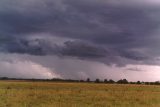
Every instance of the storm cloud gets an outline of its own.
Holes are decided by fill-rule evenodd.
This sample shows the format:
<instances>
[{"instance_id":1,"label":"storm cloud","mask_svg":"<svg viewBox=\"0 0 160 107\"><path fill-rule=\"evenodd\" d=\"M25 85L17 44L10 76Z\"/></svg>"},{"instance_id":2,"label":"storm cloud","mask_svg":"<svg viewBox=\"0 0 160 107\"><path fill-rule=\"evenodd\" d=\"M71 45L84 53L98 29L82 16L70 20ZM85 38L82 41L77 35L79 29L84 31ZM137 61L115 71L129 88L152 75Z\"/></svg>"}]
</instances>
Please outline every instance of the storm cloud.
<instances>
[{"instance_id":1,"label":"storm cloud","mask_svg":"<svg viewBox=\"0 0 160 107\"><path fill-rule=\"evenodd\" d=\"M133 0L135 1L127 0L100 0L82 0L78 1L72 0L26 0L28 1L20 0L11 1L9 0L0 0L0 53L12 55L16 54L22 56L39 57L39 59L51 56L55 58L51 58L56 66L55 57L59 57L62 61L64 64L63 59L77 60L77 63L75 60L75 66L77 65L79 60L92 62L103 64L110 67L115 65L120 68L125 67L129 65L134 65L159 66L159 62L160 52L159 50L160 42L159 43L160 37L159 35L160 31L160 7L159 9L160 3L158 0ZM61 69L57 69L56 73L61 75L62 77L69 78L75 77L79 78L78 68L74 70L75 74L70 68L70 71L66 70L68 74L64 73L60 73ZM45 62L41 61L34 60L31 58L27 59L23 58L23 60L31 61L29 62L40 64L40 66L45 67L48 69L56 69L56 67L52 68L46 60ZM137 70L134 68L127 68L132 70ZM82 75L86 75L84 69ZM98 70L93 72L97 74ZM87 74L88 77L92 76ZM69 74L70 76L65 76Z\"/></svg>"}]
</instances>

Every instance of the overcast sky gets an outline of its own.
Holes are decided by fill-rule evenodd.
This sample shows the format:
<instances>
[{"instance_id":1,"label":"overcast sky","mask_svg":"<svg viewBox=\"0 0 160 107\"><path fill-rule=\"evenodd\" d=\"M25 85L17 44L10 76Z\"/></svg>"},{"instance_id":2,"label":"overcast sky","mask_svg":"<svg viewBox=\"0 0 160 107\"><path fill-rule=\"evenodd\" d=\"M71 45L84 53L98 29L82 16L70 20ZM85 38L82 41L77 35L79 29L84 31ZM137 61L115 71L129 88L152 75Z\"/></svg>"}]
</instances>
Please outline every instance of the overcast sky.
<instances>
[{"instance_id":1,"label":"overcast sky","mask_svg":"<svg viewBox=\"0 0 160 107\"><path fill-rule=\"evenodd\" d=\"M116 80L125 78L131 81L135 81L139 80L144 81L156 81L160 80L160 0L0 0L0 76L23 78L53 78L76 79L84 79L89 78L94 79L98 78L103 79L112 79Z\"/></svg>"}]
</instances>

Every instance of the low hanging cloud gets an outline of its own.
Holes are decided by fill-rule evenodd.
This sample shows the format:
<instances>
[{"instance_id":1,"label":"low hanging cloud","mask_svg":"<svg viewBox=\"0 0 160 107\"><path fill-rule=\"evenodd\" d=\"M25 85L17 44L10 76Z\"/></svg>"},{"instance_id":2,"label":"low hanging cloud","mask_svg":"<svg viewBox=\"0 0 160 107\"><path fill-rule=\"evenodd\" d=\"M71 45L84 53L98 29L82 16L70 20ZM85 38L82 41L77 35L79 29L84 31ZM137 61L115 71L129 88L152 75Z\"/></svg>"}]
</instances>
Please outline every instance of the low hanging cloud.
<instances>
[{"instance_id":1,"label":"low hanging cloud","mask_svg":"<svg viewBox=\"0 0 160 107\"><path fill-rule=\"evenodd\" d=\"M26 58L22 56L24 55L12 54L0 54L0 76L2 77L19 78L31 78L29 79L35 78L40 79L57 78L61 78L61 76L55 73L54 69L51 69L44 66L38 63L32 61L28 59L24 59Z\"/></svg>"},{"instance_id":2,"label":"low hanging cloud","mask_svg":"<svg viewBox=\"0 0 160 107\"><path fill-rule=\"evenodd\" d=\"M60 76L53 73L53 71L52 71L48 68L46 68L40 65L33 62L26 61L22 62L23 61L13 62L15 61L11 62L4 61L2 62L1 60L0 65L1 69L0 67L1 72L0 70L1 75L0 76L3 77L18 78L28 78L32 79L33 78L38 79L42 79L61 78Z\"/></svg>"}]
</instances>

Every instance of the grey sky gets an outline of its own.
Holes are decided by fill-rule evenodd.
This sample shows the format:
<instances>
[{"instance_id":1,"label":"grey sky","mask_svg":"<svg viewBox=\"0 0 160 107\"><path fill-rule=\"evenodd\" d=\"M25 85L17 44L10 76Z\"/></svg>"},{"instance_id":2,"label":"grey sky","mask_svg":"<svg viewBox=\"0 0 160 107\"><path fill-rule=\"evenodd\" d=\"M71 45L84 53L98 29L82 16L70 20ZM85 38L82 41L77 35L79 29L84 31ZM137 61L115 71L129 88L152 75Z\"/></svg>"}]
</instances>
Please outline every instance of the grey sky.
<instances>
[{"instance_id":1,"label":"grey sky","mask_svg":"<svg viewBox=\"0 0 160 107\"><path fill-rule=\"evenodd\" d=\"M5 58L5 60L1 60L0 69L1 76L2 75L11 77L17 75L17 71L22 73L21 78L25 77L43 78L44 72L52 72L54 77L71 78L77 79L90 77L91 78L113 78L115 79L126 78L130 80L136 80L137 73L147 75L139 79L151 81L156 80L160 78L154 77L154 73L149 73L146 68L149 67L157 68L156 73L160 70L156 67L160 65L159 61L160 53L159 49L160 43L160 35L159 37L160 29L160 2L157 0L88 0L81 0L77 1L73 0L24 0L1 0L0 4L0 56ZM37 75L31 66L36 64L42 70ZM13 67L17 69L10 70L2 63L6 63L6 60L12 60L12 62L8 66L12 68ZM30 66L27 67L29 71L17 70L19 63L23 66ZM100 66L106 67L101 71ZM16 59L11 57L16 55ZM94 66L94 70L92 70L92 66ZM128 66L132 66L131 68L127 68ZM112 71L116 69L116 73ZM128 74L124 77L124 73ZM68 65L69 62L73 65ZM133 74L133 77L128 75ZM18 59L18 62L14 61ZM4 56L6 54L9 56ZM6 73L4 72L6 68ZM124 69L125 72L121 70ZM46 78L45 74L44 78Z\"/></svg>"}]
</instances>

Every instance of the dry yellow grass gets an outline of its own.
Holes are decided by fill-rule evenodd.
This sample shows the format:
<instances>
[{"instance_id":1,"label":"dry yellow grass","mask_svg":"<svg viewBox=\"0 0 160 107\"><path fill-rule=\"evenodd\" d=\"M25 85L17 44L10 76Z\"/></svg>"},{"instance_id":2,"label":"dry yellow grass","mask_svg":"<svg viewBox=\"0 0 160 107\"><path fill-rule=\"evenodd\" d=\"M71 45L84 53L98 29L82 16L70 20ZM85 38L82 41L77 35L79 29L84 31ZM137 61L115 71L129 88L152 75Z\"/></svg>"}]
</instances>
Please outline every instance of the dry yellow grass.
<instances>
[{"instance_id":1,"label":"dry yellow grass","mask_svg":"<svg viewBox=\"0 0 160 107\"><path fill-rule=\"evenodd\" d=\"M136 85L121 85L111 84L113 85L105 84L83 83L66 83L44 82L29 82L21 81L23 82L17 81L0 81L0 107L160 107L160 86L156 86Z\"/></svg>"}]
</instances>

